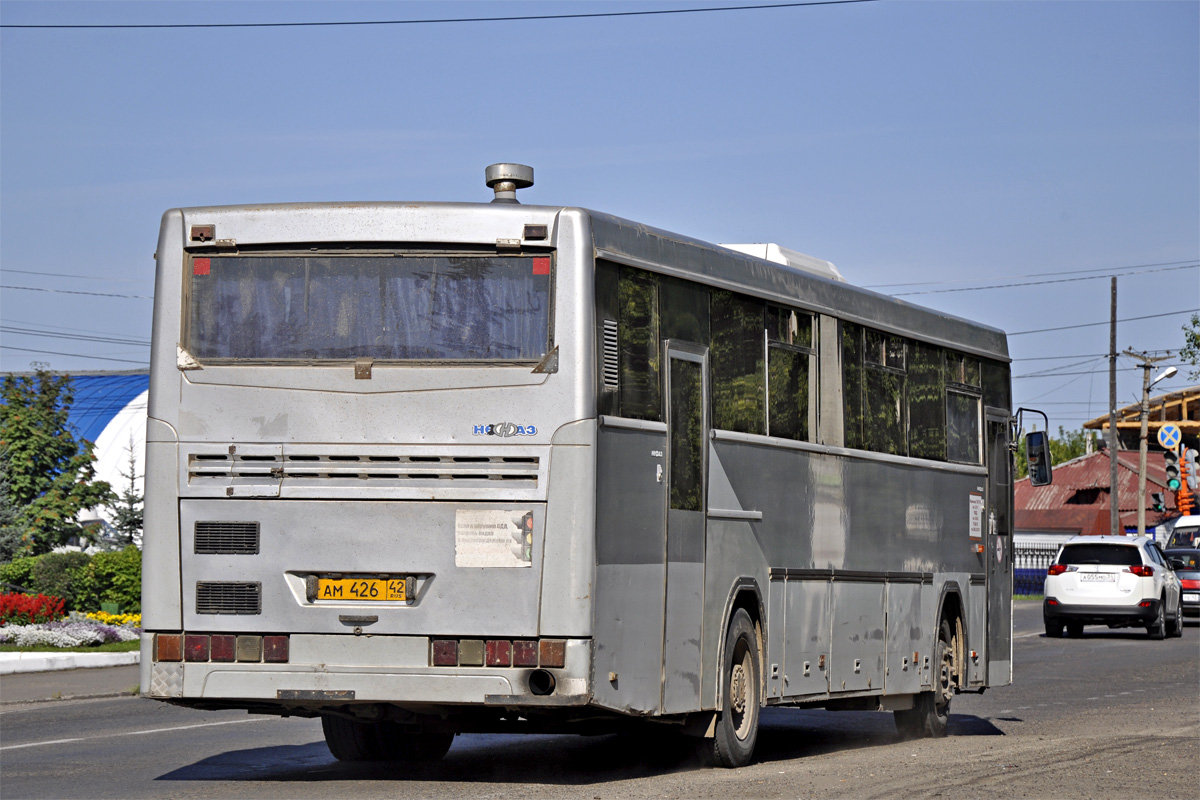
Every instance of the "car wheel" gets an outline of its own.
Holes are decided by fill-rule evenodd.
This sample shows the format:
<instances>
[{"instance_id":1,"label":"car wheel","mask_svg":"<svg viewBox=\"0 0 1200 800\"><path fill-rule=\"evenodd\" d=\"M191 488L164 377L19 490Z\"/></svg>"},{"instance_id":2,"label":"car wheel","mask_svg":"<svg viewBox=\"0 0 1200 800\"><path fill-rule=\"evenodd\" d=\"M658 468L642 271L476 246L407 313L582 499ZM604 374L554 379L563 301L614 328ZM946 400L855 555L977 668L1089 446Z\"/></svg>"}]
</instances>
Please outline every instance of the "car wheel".
<instances>
[{"instance_id":1,"label":"car wheel","mask_svg":"<svg viewBox=\"0 0 1200 800\"><path fill-rule=\"evenodd\" d=\"M1071 622L1066 625L1068 636L1075 638L1081 637L1083 632L1084 624L1077 622Z\"/></svg>"},{"instance_id":2,"label":"car wheel","mask_svg":"<svg viewBox=\"0 0 1200 800\"><path fill-rule=\"evenodd\" d=\"M1182 637L1183 631L1183 626L1182 605L1179 604L1174 615L1168 623L1167 630L1168 635L1172 637Z\"/></svg>"},{"instance_id":3,"label":"car wheel","mask_svg":"<svg viewBox=\"0 0 1200 800\"><path fill-rule=\"evenodd\" d=\"M1046 619L1045 622L1045 633L1048 638L1061 638L1064 629L1064 625L1061 621Z\"/></svg>"},{"instance_id":4,"label":"car wheel","mask_svg":"<svg viewBox=\"0 0 1200 800\"><path fill-rule=\"evenodd\" d=\"M1148 636L1153 639L1162 640L1166 638L1167 632L1167 627L1165 617L1165 596L1159 603L1156 617L1154 623L1146 628Z\"/></svg>"},{"instance_id":5,"label":"car wheel","mask_svg":"<svg viewBox=\"0 0 1200 800\"><path fill-rule=\"evenodd\" d=\"M754 627L746 611L739 608L732 617L726 637L723 676L722 706L718 716L714 738L705 742L707 752L714 765L725 767L739 767L747 765L752 757L757 738L760 706L760 674L758 642Z\"/></svg>"}]
</instances>

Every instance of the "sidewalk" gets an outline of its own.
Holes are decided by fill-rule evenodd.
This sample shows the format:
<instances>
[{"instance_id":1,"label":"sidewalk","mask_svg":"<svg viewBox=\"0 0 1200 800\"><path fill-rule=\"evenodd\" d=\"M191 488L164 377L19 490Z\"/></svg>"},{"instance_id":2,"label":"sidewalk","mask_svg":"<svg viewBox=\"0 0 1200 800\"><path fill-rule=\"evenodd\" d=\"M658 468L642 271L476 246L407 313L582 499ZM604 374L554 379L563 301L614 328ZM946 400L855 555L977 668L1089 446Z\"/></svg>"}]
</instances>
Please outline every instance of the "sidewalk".
<instances>
[{"instance_id":1,"label":"sidewalk","mask_svg":"<svg viewBox=\"0 0 1200 800\"><path fill-rule=\"evenodd\" d=\"M140 667L136 664L95 668L51 669L45 671L13 673L0 675L0 709L17 704L92 698L132 697L137 694ZM98 655L138 655L133 654L93 654Z\"/></svg>"},{"instance_id":2,"label":"sidewalk","mask_svg":"<svg viewBox=\"0 0 1200 800\"><path fill-rule=\"evenodd\" d=\"M33 652L0 652L0 675L20 673L109 667L140 664L140 653L136 651L130 652L102 653L69 652L65 653Z\"/></svg>"}]
</instances>

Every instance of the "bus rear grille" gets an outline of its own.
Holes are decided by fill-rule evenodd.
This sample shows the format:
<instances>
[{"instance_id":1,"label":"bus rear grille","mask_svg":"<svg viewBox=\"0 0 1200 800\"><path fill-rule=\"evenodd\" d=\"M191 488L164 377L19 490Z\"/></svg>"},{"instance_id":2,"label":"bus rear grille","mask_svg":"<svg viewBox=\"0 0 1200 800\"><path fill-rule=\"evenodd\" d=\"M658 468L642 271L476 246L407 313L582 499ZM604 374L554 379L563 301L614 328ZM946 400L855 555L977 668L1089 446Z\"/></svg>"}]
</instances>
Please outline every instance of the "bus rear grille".
<instances>
[{"instance_id":1,"label":"bus rear grille","mask_svg":"<svg viewBox=\"0 0 1200 800\"><path fill-rule=\"evenodd\" d=\"M259 554L260 528L259 522L197 521L194 525L194 553L201 554L253 555Z\"/></svg>"},{"instance_id":2,"label":"bus rear grille","mask_svg":"<svg viewBox=\"0 0 1200 800\"><path fill-rule=\"evenodd\" d=\"M196 582L196 614L221 614L254 615L261 614L261 584L257 582Z\"/></svg>"},{"instance_id":3,"label":"bus rear grille","mask_svg":"<svg viewBox=\"0 0 1200 800\"><path fill-rule=\"evenodd\" d=\"M537 487L540 458L536 456L392 455L338 455L297 453L281 455L191 454L188 460L188 483L194 485L235 480L254 483L309 482L333 479L400 482L436 480L445 481L519 481L531 487Z\"/></svg>"}]
</instances>

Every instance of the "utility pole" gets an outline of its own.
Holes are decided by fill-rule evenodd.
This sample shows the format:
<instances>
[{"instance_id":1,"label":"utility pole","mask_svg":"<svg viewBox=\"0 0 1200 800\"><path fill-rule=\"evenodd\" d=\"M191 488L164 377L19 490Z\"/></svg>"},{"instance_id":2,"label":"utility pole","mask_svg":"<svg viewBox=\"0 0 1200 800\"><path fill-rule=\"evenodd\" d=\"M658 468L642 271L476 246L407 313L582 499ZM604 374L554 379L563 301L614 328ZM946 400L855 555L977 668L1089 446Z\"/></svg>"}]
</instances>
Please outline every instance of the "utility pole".
<instances>
[{"instance_id":1,"label":"utility pole","mask_svg":"<svg viewBox=\"0 0 1200 800\"><path fill-rule=\"evenodd\" d=\"M1118 535L1120 532L1119 515L1118 458L1117 449L1118 445L1116 403L1116 371L1117 305L1117 277L1112 275L1111 280L1109 372L1109 442L1110 464L1110 535Z\"/></svg>"},{"instance_id":2,"label":"utility pole","mask_svg":"<svg viewBox=\"0 0 1200 800\"><path fill-rule=\"evenodd\" d=\"M1140 414L1139 465L1137 503L1137 536L1145 536L1145 495L1146 485L1148 420L1149 404L1149 391L1152 385L1175 374L1176 368L1170 368L1152 382L1150 376L1154 363L1168 359L1170 355L1150 359L1145 353L1138 353L1128 348L1123 355L1141 359L1141 366L1144 372Z\"/></svg>"}]
</instances>

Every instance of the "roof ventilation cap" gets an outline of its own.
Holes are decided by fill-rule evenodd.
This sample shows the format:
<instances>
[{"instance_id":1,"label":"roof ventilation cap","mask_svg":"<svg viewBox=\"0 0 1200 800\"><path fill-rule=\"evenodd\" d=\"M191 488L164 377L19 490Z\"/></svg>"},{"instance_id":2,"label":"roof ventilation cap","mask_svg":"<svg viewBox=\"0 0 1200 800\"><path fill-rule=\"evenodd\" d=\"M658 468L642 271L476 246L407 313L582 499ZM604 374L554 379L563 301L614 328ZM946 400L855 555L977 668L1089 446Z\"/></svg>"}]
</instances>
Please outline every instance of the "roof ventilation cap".
<instances>
[{"instance_id":1,"label":"roof ventilation cap","mask_svg":"<svg viewBox=\"0 0 1200 800\"><path fill-rule=\"evenodd\" d=\"M532 186L534 182L534 172L532 167L526 165L509 163L498 163L486 167L485 172L486 185L494 190L495 196L492 203L519 203L516 197L516 190Z\"/></svg>"}]
</instances>

